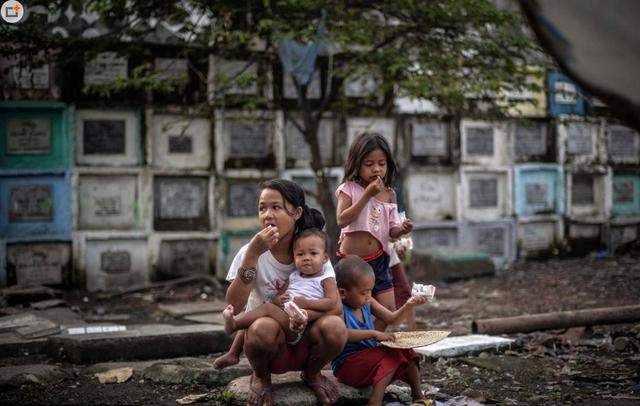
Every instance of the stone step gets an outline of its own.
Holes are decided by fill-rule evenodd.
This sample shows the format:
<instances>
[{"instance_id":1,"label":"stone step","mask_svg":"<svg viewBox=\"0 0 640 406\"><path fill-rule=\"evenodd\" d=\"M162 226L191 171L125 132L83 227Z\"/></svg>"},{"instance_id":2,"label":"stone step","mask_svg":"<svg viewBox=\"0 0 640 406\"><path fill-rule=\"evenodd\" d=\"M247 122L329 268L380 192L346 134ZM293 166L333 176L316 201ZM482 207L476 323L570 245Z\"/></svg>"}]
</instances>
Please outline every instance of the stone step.
<instances>
[{"instance_id":1,"label":"stone step","mask_svg":"<svg viewBox=\"0 0 640 406\"><path fill-rule=\"evenodd\" d=\"M150 325L128 326L126 331L104 333L69 335L57 335L49 337L49 344L48 351L51 356L63 359L74 363L82 364L96 362L123 360L141 360L203 355L226 351L231 343L232 337L224 333L222 326L203 324L194 324L181 326L161 325Z\"/></svg>"},{"instance_id":2,"label":"stone step","mask_svg":"<svg viewBox=\"0 0 640 406\"><path fill-rule=\"evenodd\" d=\"M441 358L457 357L466 355L475 354L485 351L493 351L498 352L510 349L516 340L506 338L479 334L462 336L448 337L436 343L426 346L413 349L420 354L428 358Z\"/></svg>"}]
</instances>

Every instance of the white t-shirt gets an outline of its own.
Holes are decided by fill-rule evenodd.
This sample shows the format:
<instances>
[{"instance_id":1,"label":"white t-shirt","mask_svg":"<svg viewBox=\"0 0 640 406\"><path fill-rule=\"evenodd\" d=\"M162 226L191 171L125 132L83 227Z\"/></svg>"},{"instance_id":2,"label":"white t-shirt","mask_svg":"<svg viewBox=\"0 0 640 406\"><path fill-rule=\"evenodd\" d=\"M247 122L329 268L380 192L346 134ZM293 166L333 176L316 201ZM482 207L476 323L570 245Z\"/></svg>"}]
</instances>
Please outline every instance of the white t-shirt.
<instances>
[{"instance_id":1,"label":"white t-shirt","mask_svg":"<svg viewBox=\"0 0 640 406\"><path fill-rule=\"evenodd\" d=\"M256 268L257 270L257 276L254 282L254 286L250 294L245 310L251 310L264 303L272 302L275 297L289 279L290 274L294 271L295 267L294 263L288 264L283 264L277 261L270 251L266 251L258 257ZM231 263L226 279L228 281L233 281L236 277L239 269L244 259L248 244L245 244L238 252ZM329 260L324 265L323 274L335 278L335 273Z\"/></svg>"},{"instance_id":2,"label":"white t-shirt","mask_svg":"<svg viewBox=\"0 0 640 406\"><path fill-rule=\"evenodd\" d=\"M310 277L304 277L300 272L296 270L290 274L289 281L289 285L287 291L291 299L298 297L303 297L310 300L317 300L325 298L323 284L322 283L325 279L333 277L327 273L326 267L318 276Z\"/></svg>"}]
</instances>

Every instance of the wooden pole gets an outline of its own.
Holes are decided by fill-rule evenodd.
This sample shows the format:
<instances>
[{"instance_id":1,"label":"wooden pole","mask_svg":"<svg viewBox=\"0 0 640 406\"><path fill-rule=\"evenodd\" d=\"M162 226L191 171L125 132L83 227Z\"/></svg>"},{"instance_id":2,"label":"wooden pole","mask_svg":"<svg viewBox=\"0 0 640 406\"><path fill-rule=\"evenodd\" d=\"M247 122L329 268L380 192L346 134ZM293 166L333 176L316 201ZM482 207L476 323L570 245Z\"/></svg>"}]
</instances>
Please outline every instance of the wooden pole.
<instances>
[{"instance_id":1,"label":"wooden pole","mask_svg":"<svg viewBox=\"0 0 640 406\"><path fill-rule=\"evenodd\" d=\"M640 321L640 305L631 306L600 308L547 313L512 317L475 320L472 323L472 332L484 334L522 333L541 330L558 329L581 326L603 325L608 324L630 323Z\"/></svg>"}]
</instances>

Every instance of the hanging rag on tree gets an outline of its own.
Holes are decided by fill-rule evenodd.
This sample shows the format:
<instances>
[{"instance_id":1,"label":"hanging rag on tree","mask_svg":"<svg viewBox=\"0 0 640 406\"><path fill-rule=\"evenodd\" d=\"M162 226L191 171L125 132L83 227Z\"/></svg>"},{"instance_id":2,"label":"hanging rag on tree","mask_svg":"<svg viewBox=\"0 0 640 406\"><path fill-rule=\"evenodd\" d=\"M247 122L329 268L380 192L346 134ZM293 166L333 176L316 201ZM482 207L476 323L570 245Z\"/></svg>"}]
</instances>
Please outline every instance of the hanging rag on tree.
<instances>
[{"instance_id":1,"label":"hanging rag on tree","mask_svg":"<svg viewBox=\"0 0 640 406\"><path fill-rule=\"evenodd\" d=\"M323 10L321 18L314 41L308 44L302 44L295 40L282 40L278 41L278 52L285 71L293 74L299 87L306 85L311 81L315 68L315 63L317 56L324 45L324 38L326 33L325 20L327 11Z\"/></svg>"}]
</instances>

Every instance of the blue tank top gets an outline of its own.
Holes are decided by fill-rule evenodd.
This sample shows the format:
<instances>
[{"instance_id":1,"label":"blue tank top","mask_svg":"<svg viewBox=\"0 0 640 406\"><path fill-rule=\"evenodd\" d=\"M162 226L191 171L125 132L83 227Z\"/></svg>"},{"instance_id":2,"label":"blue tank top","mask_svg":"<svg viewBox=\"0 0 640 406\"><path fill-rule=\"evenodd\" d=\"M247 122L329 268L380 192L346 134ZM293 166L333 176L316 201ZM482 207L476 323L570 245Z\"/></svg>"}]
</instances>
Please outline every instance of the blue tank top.
<instances>
[{"instance_id":1,"label":"blue tank top","mask_svg":"<svg viewBox=\"0 0 640 406\"><path fill-rule=\"evenodd\" d=\"M362 330L375 330L371 313L371 308L370 304L364 305L361 310L364 318L364 323L362 322L356 317L355 310L343 303L343 308L345 323L347 329ZM355 343L347 342L343 350L332 362L332 368L335 373L338 369L349 357L362 350L378 346L379 342L373 339L366 339Z\"/></svg>"}]
</instances>

